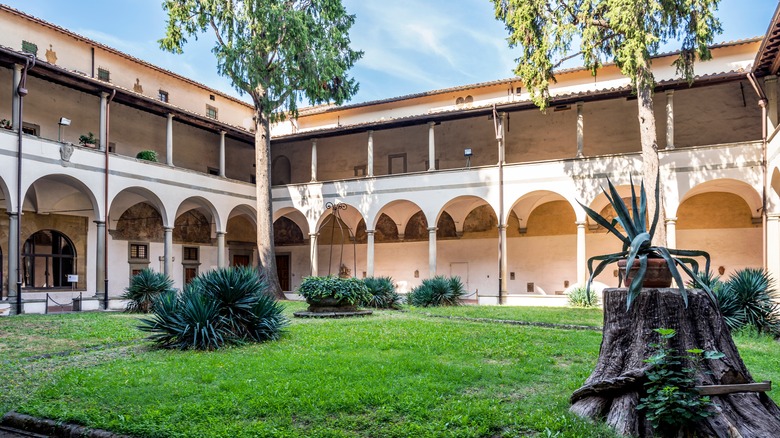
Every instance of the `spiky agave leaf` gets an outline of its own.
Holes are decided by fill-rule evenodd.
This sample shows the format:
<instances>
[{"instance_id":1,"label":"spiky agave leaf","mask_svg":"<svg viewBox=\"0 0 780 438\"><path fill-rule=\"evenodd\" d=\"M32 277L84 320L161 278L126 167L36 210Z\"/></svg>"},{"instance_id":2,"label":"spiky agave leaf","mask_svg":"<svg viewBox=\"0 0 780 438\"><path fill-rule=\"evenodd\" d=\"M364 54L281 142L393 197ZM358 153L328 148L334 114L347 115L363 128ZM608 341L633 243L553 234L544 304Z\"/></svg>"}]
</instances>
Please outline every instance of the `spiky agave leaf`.
<instances>
[{"instance_id":1,"label":"spiky agave leaf","mask_svg":"<svg viewBox=\"0 0 780 438\"><path fill-rule=\"evenodd\" d=\"M128 301L126 308L126 312L137 312L148 313L151 309L154 300L160 295L169 291L173 290L173 281L166 274L156 272L150 269L146 268L131 278L130 283L121 298Z\"/></svg>"},{"instance_id":2,"label":"spiky agave leaf","mask_svg":"<svg viewBox=\"0 0 780 438\"><path fill-rule=\"evenodd\" d=\"M733 273L729 278L725 287L729 293L733 296L740 308L744 309L746 324L754 327L760 332L766 332L774 334L780 334L780 305L774 301L776 294L773 281L768 272L762 269L746 268Z\"/></svg>"}]
</instances>

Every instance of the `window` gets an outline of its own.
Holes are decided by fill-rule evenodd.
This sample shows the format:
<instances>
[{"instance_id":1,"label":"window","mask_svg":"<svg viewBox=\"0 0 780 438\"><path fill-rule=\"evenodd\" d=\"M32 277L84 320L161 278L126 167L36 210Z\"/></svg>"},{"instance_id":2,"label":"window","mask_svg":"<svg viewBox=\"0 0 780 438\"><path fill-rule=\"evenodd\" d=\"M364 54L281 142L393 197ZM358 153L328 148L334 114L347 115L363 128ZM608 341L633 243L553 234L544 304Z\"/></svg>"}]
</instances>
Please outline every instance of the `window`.
<instances>
[{"instance_id":1,"label":"window","mask_svg":"<svg viewBox=\"0 0 780 438\"><path fill-rule=\"evenodd\" d=\"M22 51L28 53L38 56L37 55L38 48L37 45L31 42L23 40L22 43Z\"/></svg>"},{"instance_id":2,"label":"window","mask_svg":"<svg viewBox=\"0 0 780 438\"><path fill-rule=\"evenodd\" d=\"M215 95L211 94L210 93L209 98L211 101L215 101Z\"/></svg>"},{"instance_id":3,"label":"window","mask_svg":"<svg viewBox=\"0 0 780 438\"><path fill-rule=\"evenodd\" d=\"M407 156L405 152L401 154L392 154L388 156L388 174L398 174L407 172Z\"/></svg>"},{"instance_id":4,"label":"window","mask_svg":"<svg viewBox=\"0 0 780 438\"><path fill-rule=\"evenodd\" d=\"M366 174L366 170L367 166L365 165L360 165L358 166L354 166L354 176L356 177L365 176Z\"/></svg>"},{"instance_id":5,"label":"window","mask_svg":"<svg viewBox=\"0 0 780 438\"><path fill-rule=\"evenodd\" d=\"M158 92L158 99L162 102L169 102L169 94L167 91L160 89Z\"/></svg>"},{"instance_id":6,"label":"window","mask_svg":"<svg viewBox=\"0 0 780 438\"><path fill-rule=\"evenodd\" d=\"M43 230L37 232L28 238L24 245L22 256L23 282L23 287L34 288L66 288L72 286L67 280L69 275L76 274L76 253L74 245L66 235L54 230Z\"/></svg>"},{"instance_id":7,"label":"window","mask_svg":"<svg viewBox=\"0 0 780 438\"><path fill-rule=\"evenodd\" d=\"M210 105L206 105L206 116L209 118L216 120L218 119L218 109Z\"/></svg>"},{"instance_id":8,"label":"window","mask_svg":"<svg viewBox=\"0 0 780 438\"><path fill-rule=\"evenodd\" d=\"M128 260L131 278L139 273L144 269L149 267L149 243L134 243L130 242L128 249Z\"/></svg>"},{"instance_id":9,"label":"window","mask_svg":"<svg viewBox=\"0 0 780 438\"><path fill-rule=\"evenodd\" d=\"M109 142L108 147L108 152L115 153L116 151L116 143L114 142Z\"/></svg>"},{"instance_id":10,"label":"window","mask_svg":"<svg viewBox=\"0 0 780 438\"><path fill-rule=\"evenodd\" d=\"M130 251L129 256L130 259L139 259L148 261L149 257L148 252L148 244L143 244L131 243L129 251Z\"/></svg>"},{"instance_id":11,"label":"window","mask_svg":"<svg viewBox=\"0 0 780 438\"><path fill-rule=\"evenodd\" d=\"M183 260L186 261L196 261L196 263L199 259L199 248L197 247L183 247Z\"/></svg>"},{"instance_id":12,"label":"window","mask_svg":"<svg viewBox=\"0 0 780 438\"><path fill-rule=\"evenodd\" d=\"M219 176L220 173L218 168L208 167L207 168L207 172L210 176L211 175Z\"/></svg>"},{"instance_id":13,"label":"window","mask_svg":"<svg viewBox=\"0 0 780 438\"><path fill-rule=\"evenodd\" d=\"M102 81L109 82L110 82L110 73L108 69L100 68L98 68L98 79Z\"/></svg>"},{"instance_id":14,"label":"window","mask_svg":"<svg viewBox=\"0 0 780 438\"><path fill-rule=\"evenodd\" d=\"M250 174L249 180L251 184L256 184L256 175L254 174Z\"/></svg>"},{"instance_id":15,"label":"window","mask_svg":"<svg viewBox=\"0 0 780 438\"><path fill-rule=\"evenodd\" d=\"M40 134L40 126L38 125L25 122L23 122L22 129L23 133L35 136L39 136Z\"/></svg>"}]
</instances>

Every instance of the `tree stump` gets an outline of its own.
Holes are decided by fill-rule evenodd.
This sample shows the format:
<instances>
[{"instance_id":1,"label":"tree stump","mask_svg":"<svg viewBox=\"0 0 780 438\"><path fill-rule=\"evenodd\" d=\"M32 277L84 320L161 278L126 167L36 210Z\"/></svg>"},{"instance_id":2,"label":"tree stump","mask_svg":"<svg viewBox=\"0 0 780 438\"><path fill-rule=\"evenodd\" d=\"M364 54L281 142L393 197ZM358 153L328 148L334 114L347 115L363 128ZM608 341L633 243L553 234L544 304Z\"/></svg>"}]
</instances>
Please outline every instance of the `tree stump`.
<instances>
[{"instance_id":1,"label":"tree stump","mask_svg":"<svg viewBox=\"0 0 780 438\"><path fill-rule=\"evenodd\" d=\"M671 347L683 351L690 349L715 350L725 354L725 358L714 360L702 360L696 379L698 385L719 385L749 383L755 382L744 364L731 337L730 332L718 310L703 290L688 290L689 303L687 310L677 289L643 289L632 305L631 310L626 309L626 288L605 289L603 294L604 312L603 338L596 367L582 387L571 395L571 412L588 419L603 419L620 434L629 436L652 437L653 431L643 412L635 410L640 398L644 397L645 372L649 366L643 361L655 351L647 345L659 342L659 336L653 329L664 328L676 330L677 334L671 341ZM780 409L764 392L742 392L711 397L715 405L713 414L694 426L693 430L699 437L765 437L780 436Z\"/></svg>"}]
</instances>

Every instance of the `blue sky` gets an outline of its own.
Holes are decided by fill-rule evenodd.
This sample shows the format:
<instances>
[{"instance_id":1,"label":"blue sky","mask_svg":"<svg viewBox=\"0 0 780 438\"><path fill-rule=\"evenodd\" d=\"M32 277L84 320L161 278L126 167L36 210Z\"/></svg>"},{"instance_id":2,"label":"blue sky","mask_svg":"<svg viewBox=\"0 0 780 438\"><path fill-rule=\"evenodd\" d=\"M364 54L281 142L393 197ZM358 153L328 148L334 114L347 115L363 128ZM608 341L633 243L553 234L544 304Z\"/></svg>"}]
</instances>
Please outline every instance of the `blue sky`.
<instances>
[{"instance_id":1,"label":"blue sky","mask_svg":"<svg viewBox=\"0 0 780 438\"><path fill-rule=\"evenodd\" d=\"M343 0L349 12L357 16L351 32L353 47L366 53L351 72L360 84L360 90L352 102L370 101L443 88L512 77L517 54L507 47L505 26L494 19L492 3L487 0ZM237 95L227 80L216 73L215 60L210 51L213 39L205 34L197 41L193 40L185 47L183 56L160 51L157 41L163 35L166 17L159 0L4 0L5 4L227 93ZM715 41L728 41L763 35L777 5L777 0L721 0L718 15L725 31Z\"/></svg>"}]
</instances>

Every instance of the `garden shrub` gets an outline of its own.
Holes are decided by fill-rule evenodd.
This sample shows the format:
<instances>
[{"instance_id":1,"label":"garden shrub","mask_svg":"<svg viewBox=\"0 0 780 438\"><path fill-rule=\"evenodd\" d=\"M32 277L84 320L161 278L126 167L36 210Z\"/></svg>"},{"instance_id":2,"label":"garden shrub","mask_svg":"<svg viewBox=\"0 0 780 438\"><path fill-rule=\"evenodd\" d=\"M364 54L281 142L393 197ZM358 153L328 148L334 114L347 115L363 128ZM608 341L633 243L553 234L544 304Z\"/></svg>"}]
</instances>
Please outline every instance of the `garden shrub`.
<instances>
[{"instance_id":1,"label":"garden shrub","mask_svg":"<svg viewBox=\"0 0 780 438\"><path fill-rule=\"evenodd\" d=\"M371 297L367 285L361 280L353 277L347 278L340 278L333 276L325 276L321 277L305 277L298 289L298 293L305 298L315 302L323 299L332 298L341 301L352 306L359 305L368 301Z\"/></svg>"},{"instance_id":2,"label":"garden shrub","mask_svg":"<svg viewBox=\"0 0 780 438\"><path fill-rule=\"evenodd\" d=\"M142 150L144 151L139 151L136 156L137 160L138 159L154 162L158 162L158 156L156 151L150 150Z\"/></svg>"},{"instance_id":3,"label":"garden shrub","mask_svg":"<svg viewBox=\"0 0 780 438\"><path fill-rule=\"evenodd\" d=\"M125 291L121 298L125 300L129 300L125 310L129 312L137 312L148 313L155 299L162 294L173 290L173 280L163 273L156 272L147 268L131 278L129 287Z\"/></svg>"},{"instance_id":4,"label":"garden shrub","mask_svg":"<svg viewBox=\"0 0 780 438\"><path fill-rule=\"evenodd\" d=\"M437 276L432 278L423 280L421 285L415 288L409 293L408 300L409 304L420 307L455 306L460 304L466 293L459 276L451 277Z\"/></svg>"},{"instance_id":5,"label":"garden shrub","mask_svg":"<svg viewBox=\"0 0 780 438\"><path fill-rule=\"evenodd\" d=\"M149 338L162 348L212 350L228 345L277 339L289 321L283 314L284 307L267 293L268 286L253 267L231 267L207 272L196 277L185 289L184 293L169 292L162 295L154 302L152 309L154 316L150 319L141 320L140 330L153 333Z\"/></svg>"},{"instance_id":6,"label":"garden shrub","mask_svg":"<svg viewBox=\"0 0 780 438\"><path fill-rule=\"evenodd\" d=\"M589 294L586 287L577 287L568 292L568 304L572 307L587 308L599 306L599 300L597 295L592 290Z\"/></svg>"},{"instance_id":7,"label":"garden shrub","mask_svg":"<svg viewBox=\"0 0 780 438\"><path fill-rule=\"evenodd\" d=\"M394 283L392 277L368 277L363 280L371 297L360 304L367 307L372 307L380 309L400 309L403 302L403 297L396 292Z\"/></svg>"},{"instance_id":8,"label":"garden shrub","mask_svg":"<svg viewBox=\"0 0 780 438\"><path fill-rule=\"evenodd\" d=\"M719 297L719 305L725 318L727 312L732 312L738 316L740 311L744 313L743 319L734 318L736 323L744 322L734 327L729 324L733 331L746 327L752 327L759 331L776 335L780 334L780 323L779 304L773 300L777 294L774 288L774 282L768 272L763 269L747 268L735 272L729 278L723 287L723 291Z\"/></svg>"}]
</instances>

